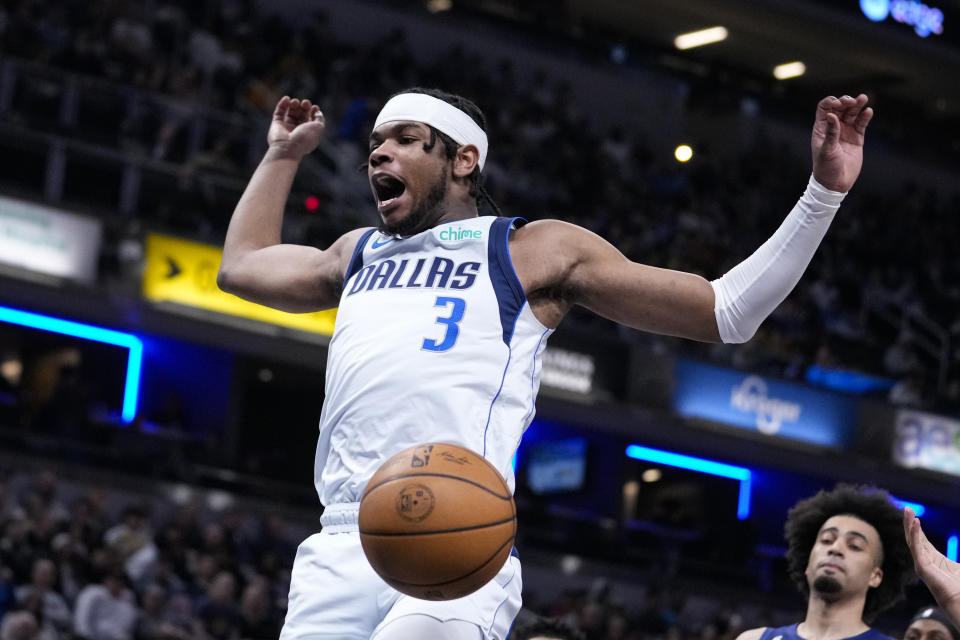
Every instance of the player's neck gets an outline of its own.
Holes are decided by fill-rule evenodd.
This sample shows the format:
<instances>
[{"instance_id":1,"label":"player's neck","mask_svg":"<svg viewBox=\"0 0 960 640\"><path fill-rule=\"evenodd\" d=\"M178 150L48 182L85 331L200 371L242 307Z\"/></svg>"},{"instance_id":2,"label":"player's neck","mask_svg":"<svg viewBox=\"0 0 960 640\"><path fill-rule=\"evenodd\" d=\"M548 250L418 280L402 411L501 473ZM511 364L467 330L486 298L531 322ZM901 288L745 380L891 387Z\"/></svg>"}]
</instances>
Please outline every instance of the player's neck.
<instances>
[{"instance_id":1,"label":"player's neck","mask_svg":"<svg viewBox=\"0 0 960 640\"><path fill-rule=\"evenodd\" d=\"M798 635L805 640L838 640L855 636L868 630L869 626L863 622L862 618L865 601L863 598L846 598L828 601L813 594L808 601L808 608L806 618L798 627Z\"/></svg>"},{"instance_id":2,"label":"player's neck","mask_svg":"<svg viewBox=\"0 0 960 640\"><path fill-rule=\"evenodd\" d=\"M447 203L443 210L443 214L435 221L433 226L435 226L459 220L469 219L478 217L478 210L475 199L468 202L459 201Z\"/></svg>"}]
</instances>

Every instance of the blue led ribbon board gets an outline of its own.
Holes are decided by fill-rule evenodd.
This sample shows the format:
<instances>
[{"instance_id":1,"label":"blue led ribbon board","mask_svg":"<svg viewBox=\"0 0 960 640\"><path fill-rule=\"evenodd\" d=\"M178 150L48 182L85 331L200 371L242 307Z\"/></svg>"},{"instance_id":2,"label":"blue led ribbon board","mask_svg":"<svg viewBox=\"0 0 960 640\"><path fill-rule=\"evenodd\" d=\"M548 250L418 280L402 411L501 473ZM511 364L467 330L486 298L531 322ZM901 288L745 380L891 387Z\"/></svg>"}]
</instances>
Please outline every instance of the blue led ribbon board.
<instances>
[{"instance_id":1,"label":"blue led ribbon board","mask_svg":"<svg viewBox=\"0 0 960 640\"><path fill-rule=\"evenodd\" d=\"M737 517L742 521L749 517L750 507L752 475L750 470L746 468L701 458L646 447L633 444L627 447L626 455L631 458L689 470L716 476L739 480L739 493L737 509Z\"/></svg>"},{"instance_id":2,"label":"blue led ribbon board","mask_svg":"<svg viewBox=\"0 0 960 640\"><path fill-rule=\"evenodd\" d=\"M104 328L31 312L0 306L0 321L12 324L70 336L101 343L127 348L128 356L121 415L124 422L129 423L136 417L143 353L143 342L134 335Z\"/></svg>"},{"instance_id":3,"label":"blue led ribbon board","mask_svg":"<svg viewBox=\"0 0 960 640\"><path fill-rule=\"evenodd\" d=\"M947 539L947 550L946 555L949 560L956 562L958 561L958 544L960 544L960 536L953 534Z\"/></svg>"}]
</instances>

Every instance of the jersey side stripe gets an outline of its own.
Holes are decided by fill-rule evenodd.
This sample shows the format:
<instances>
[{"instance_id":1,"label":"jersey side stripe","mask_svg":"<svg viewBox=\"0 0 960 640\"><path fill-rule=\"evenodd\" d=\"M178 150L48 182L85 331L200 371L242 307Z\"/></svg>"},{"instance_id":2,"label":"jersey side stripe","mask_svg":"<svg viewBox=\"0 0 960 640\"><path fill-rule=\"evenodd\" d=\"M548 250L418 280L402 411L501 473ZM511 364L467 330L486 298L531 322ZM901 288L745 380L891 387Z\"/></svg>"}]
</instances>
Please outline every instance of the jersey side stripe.
<instances>
[{"instance_id":1,"label":"jersey side stripe","mask_svg":"<svg viewBox=\"0 0 960 640\"><path fill-rule=\"evenodd\" d=\"M342 287L345 292L347 283L352 276L362 269L363 265L363 251L367 242L376 229L371 229L362 234L354 249L350 262L346 271Z\"/></svg>"},{"instance_id":2,"label":"jersey side stripe","mask_svg":"<svg viewBox=\"0 0 960 640\"><path fill-rule=\"evenodd\" d=\"M521 218L498 218L491 223L488 245L488 268L498 304L504 343L508 345L515 325L526 298L524 291L513 267L509 252L509 231L516 222L518 227L527 222Z\"/></svg>"}]
</instances>

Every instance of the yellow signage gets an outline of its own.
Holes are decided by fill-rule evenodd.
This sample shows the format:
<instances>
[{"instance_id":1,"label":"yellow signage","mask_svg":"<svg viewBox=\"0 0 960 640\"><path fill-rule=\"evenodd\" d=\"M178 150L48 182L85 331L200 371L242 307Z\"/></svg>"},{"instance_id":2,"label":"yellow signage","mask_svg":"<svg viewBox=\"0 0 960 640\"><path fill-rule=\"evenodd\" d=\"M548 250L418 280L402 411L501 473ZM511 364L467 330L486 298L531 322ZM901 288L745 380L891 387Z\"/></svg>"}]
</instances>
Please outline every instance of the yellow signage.
<instances>
[{"instance_id":1,"label":"yellow signage","mask_svg":"<svg viewBox=\"0 0 960 640\"><path fill-rule=\"evenodd\" d=\"M336 309L304 314L288 313L243 300L218 288L216 278L222 256L222 250L217 247L157 234L149 234L146 243L146 264L143 279L143 294L146 299L154 301L168 301L306 331L328 335L332 335L336 316Z\"/></svg>"}]
</instances>

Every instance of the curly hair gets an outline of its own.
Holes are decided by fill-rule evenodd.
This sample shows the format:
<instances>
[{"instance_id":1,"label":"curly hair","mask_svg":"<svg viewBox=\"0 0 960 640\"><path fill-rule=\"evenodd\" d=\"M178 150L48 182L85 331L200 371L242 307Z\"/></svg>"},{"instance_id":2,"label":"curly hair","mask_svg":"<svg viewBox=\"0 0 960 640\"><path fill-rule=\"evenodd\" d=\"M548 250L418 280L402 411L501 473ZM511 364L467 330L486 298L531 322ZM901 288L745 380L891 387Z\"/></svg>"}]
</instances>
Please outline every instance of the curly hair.
<instances>
[{"instance_id":1,"label":"curly hair","mask_svg":"<svg viewBox=\"0 0 960 640\"><path fill-rule=\"evenodd\" d=\"M448 103L467 114L482 130L486 132L486 119L480 108L469 99L437 89L413 87L401 91L391 96L413 93L428 95ZM428 125L431 131L431 141L424 146L424 150L429 152L439 139L443 144L447 159L454 159L460 145L449 136L432 126ZM469 194L473 197L486 196L483 186L483 177L478 165L468 177L469 183ZM496 206L490 201L492 206Z\"/></svg>"},{"instance_id":2,"label":"curly hair","mask_svg":"<svg viewBox=\"0 0 960 640\"><path fill-rule=\"evenodd\" d=\"M524 625L519 625L511 630L508 640L525 640L542 636L558 640L586 640L586 636L572 626L558 619L552 618L540 618L535 621Z\"/></svg>"},{"instance_id":3,"label":"curly hair","mask_svg":"<svg viewBox=\"0 0 960 640\"><path fill-rule=\"evenodd\" d=\"M831 491L822 490L814 496L798 502L789 510L784 530L788 548L786 558L790 577L805 596L809 596L810 590L805 573L811 551L824 522L835 515L850 515L869 523L877 530L881 543L881 568L883 577L880 585L868 591L863 614L864 621L870 622L880 613L903 599L905 588L913 579L912 558L903 533L901 509L895 506L886 492L876 487L839 484Z\"/></svg>"}]
</instances>

